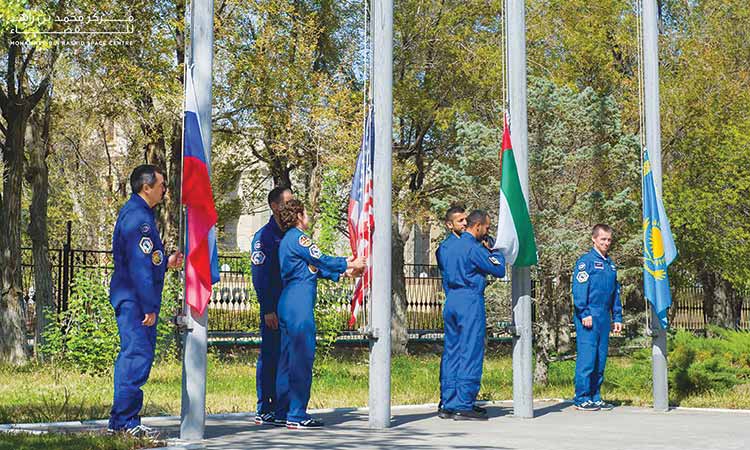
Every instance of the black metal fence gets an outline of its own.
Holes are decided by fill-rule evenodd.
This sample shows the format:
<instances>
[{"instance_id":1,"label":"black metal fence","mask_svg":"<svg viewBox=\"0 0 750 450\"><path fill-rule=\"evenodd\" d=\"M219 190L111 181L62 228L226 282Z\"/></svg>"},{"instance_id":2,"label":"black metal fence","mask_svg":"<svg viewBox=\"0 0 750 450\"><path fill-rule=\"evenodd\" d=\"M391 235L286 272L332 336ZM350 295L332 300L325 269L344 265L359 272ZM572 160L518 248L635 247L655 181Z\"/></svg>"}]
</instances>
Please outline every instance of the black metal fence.
<instances>
[{"instance_id":1,"label":"black metal fence","mask_svg":"<svg viewBox=\"0 0 750 450\"><path fill-rule=\"evenodd\" d=\"M254 332L258 330L259 318L259 306L251 281L248 255L222 254L219 258L221 281L214 285L212 296L208 306L210 332ZM404 266L407 307L407 326L412 333L441 332L443 327L442 315L443 295L440 275L436 265L408 265ZM62 249L51 249L49 253L53 283L53 293L58 312L66 309L75 277L81 274L108 284L113 267L110 251L74 249L68 240ZM672 327L693 330L704 330L706 325L701 288L681 288L673 291ZM354 285L350 279L344 278L338 283L323 281L319 283L318 306L337 316L342 325L347 323L350 315L350 303ZM504 333L503 323L510 322L510 284L502 280L495 280L487 290L488 325L490 332ZM23 248L22 253L23 279L29 329L33 331L33 265L31 249ZM750 329L750 304L744 302L741 307L740 329Z\"/></svg>"}]
</instances>

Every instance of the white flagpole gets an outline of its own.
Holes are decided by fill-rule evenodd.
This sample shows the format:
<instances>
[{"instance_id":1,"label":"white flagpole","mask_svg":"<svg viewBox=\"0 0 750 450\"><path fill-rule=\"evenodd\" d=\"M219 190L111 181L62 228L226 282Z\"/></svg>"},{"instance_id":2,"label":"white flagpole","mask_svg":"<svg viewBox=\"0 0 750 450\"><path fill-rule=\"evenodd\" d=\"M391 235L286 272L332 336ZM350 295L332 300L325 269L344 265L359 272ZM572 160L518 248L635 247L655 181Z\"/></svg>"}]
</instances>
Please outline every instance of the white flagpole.
<instances>
[{"instance_id":1,"label":"white flagpole","mask_svg":"<svg viewBox=\"0 0 750 450\"><path fill-rule=\"evenodd\" d=\"M658 22L656 0L643 0L642 7L644 74L645 120L646 140L656 193L661 197L662 189L662 178L659 93L658 52ZM669 407L668 402L667 334L656 314L651 307L652 359L653 393L654 399L653 408L658 411L667 411Z\"/></svg>"},{"instance_id":2,"label":"white flagpole","mask_svg":"<svg viewBox=\"0 0 750 450\"><path fill-rule=\"evenodd\" d=\"M390 426L390 414L391 316L391 204L392 187L391 156L392 134L392 86L393 0L372 0L371 18L373 39L373 55L374 69L372 81L374 97L375 143L375 154L373 164L373 193L375 226L373 240L372 317L372 332L370 350L369 391L369 427L381 430Z\"/></svg>"},{"instance_id":3,"label":"white flagpole","mask_svg":"<svg viewBox=\"0 0 750 450\"><path fill-rule=\"evenodd\" d=\"M205 430L207 355L207 310L200 316L188 306L187 323L187 332L184 345L180 439L190 441L203 440ZM213 37L213 0L193 0L190 18L190 33L191 43L190 62L193 78L202 138L208 166L210 167L212 94Z\"/></svg>"}]
</instances>

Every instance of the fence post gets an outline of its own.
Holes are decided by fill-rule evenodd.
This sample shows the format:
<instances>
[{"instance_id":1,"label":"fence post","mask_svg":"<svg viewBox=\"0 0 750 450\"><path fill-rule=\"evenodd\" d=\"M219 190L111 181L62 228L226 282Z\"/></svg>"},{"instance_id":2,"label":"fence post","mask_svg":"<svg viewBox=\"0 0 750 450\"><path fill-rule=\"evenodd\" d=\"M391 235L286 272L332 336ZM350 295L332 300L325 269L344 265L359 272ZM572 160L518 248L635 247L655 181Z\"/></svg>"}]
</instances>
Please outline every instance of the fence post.
<instances>
[{"instance_id":1,"label":"fence post","mask_svg":"<svg viewBox=\"0 0 750 450\"><path fill-rule=\"evenodd\" d=\"M66 240L63 246L62 271L61 305L59 308L60 311L68 311L68 301L70 289L71 259L71 237L72 221L68 220L66 224Z\"/></svg>"}]
</instances>

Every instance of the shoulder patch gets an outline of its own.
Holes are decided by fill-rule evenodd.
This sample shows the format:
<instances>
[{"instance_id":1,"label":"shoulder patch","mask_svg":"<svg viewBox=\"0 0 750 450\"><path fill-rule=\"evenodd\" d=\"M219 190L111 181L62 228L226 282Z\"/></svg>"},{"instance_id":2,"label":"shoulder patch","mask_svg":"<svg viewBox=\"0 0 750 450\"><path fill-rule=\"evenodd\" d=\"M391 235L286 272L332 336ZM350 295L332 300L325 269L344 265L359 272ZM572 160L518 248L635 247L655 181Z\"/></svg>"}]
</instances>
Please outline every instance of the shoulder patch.
<instances>
[{"instance_id":1,"label":"shoulder patch","mask_svg":"<svg viewBox=\"0 0 750 450\"><path fill-rule=\"evenodd\" d=\"M322 256L322 253L318 246L314 244L312 244L309 249L310 254L313 258L318 259Z\"/></svg>"},{"instance_id":2,"label":"shoulder patch","mask_svg":"<svg viewBox=\"0 0 750 450\"><path fill-rule=\"evenodd\" d=\"M257 250L252 253L251 258L251 262L255 265L261 265L265 262L266 256L263 251Z\"/></svg>"},{"instance_id":3,"label":"shoulder patch","mask_svg":"<svg viewBox=\"0 0 750 450\"><path fill-rule=\"evenodd\" d=\"M616 266L615 264L611 264L611 266L612 270L616 270Z\"/></svg>"},{"instance_id":4,"label":"shoulder patch","mask_svg":"<svg viewBox=\"0 0 750 450\"><path fill-rule=\"evenodd\" d=\"M500 261L494 256L489 256L489 260L492 264L497 265L501 265Z\"/></svg>"},{"instance_id":5,"label":"shoulder patch","mask_svg":"<svg viewBox=\"0 0 750 450\"><path fill-rule=\"evenodd\" d=\"M586 266L586 263L582 262L579 264L578 265L578 270L580 271L585 270Z\"/></svg>"},{"instance_id":6,"label":"shoulder patch","mask_svg":"<svg viewBox=\"0 0 750 450\"><path fill-rule=\"evenodd\" d=\"M141 250L144 254L150 254L152 251L154 246L152 240L148 237L143 236L139 242L139 246Z\"/></svg>"},{"instance_id":7,"label":"shoulder patch","mask_svg":"<svg viewBox=\"0 0 750 450\"><path fill-rule=\"evenodd\" d=\"M164 260L164 255L162 251L161 250L157 250L152 253L152 261L153 265L158 266L160 266Z\"/></svg>"},{"instance_id":8,"label":"shoulder patch","mask_svg":"<svg viewBox=\"0 0 750 450\"><path fill-rule=\"evenodd\" d=\"M577 274L576 279L579 283L585 283L589 279L589 275L587 272L583 271L582 271Z\"/></svg>"},{"instance_id":9,"label":"shoulder patch","mask_svg":"<svg viewBox=\"0 0 750 450\"><path fill-rule=\"evenodd\" d=\"M254 249L258 250L262 248L262 244L261 240L257 240L254 245Z\"/></svg>"},{"instance_id":10,"label":"shoulder patch","mask_svg":"<svg viewBox=\"0 0 750 450\"><path fill-rule=\"evenodd\" d=\"M146 236L150 234L151 228L149 224L147 223L142 223L144 224L140 225L139 229L142 235Z\"/></svg>"},{"instance_id":11,"label":"shoulder patch","mask_svg":"<svg viewBox=\"0 0 750 450\"><path fill-rule=\"evenodd\" d=\"M303 234L299 236L298 242L300 245L306 248L311 247L312 243L312 242L311 238Z\"/></svg>"},{"instance_id":12,"label":"shoulder patch","mask_svg":"<svg viewBox=\"0 0 750 450\"><path fill-rule=\"evenodd\" d=\"M313 274L317 274L319 270L316 266L312 265L308 265L308 270Z\"/></svg>"},{"instance_id":13,"label":"shoulder patch","mask_svg":"<svg viewBox=\"0 0 750 450\"><path fill-rule=\"evenodd\" d=\"M604 268L604 263L600 261L595 261L594 263L594 267L595 269L599 269L603 270Z\"/></svg>"}]
</instances>

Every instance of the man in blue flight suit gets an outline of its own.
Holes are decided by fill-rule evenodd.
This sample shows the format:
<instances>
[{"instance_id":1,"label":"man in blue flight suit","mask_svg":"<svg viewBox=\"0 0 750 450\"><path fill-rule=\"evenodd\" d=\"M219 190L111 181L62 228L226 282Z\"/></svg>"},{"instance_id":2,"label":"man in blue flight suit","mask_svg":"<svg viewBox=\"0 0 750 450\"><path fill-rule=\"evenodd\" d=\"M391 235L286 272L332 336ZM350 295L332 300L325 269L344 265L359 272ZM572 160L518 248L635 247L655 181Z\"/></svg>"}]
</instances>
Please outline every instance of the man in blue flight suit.
<instances>
[{"instance_id":1,"label":"man in blue flight suit","mask_svg":"<svg viewBox=\"0 0 750 450\"><path fill-rule=\"evenodd\" d=\"M443 269L443 276L447 290L444 312L444 361L441 385L441 397L443 401L443 416L457 420L487 420L486 411L474 404L481 385L484 354L484 342L486 330L486 318L484 292L487 283L486 274L501 278L505 276L505 262L502 254L488 250L482 243L490 226L489 214L481 210L474 210L467 217L466 231L445 250L439 253L439 264Z\"/></svg>"},{"instance_id":2,"label":"man in blue flight suit","mask_svg":"<svg viewBox=\"0 0 750 450\"><path fill-rule=\"evenodd\" d=\"M600 390L603 380L608 350L608 343L610 332L620 333L622 329L622 307L620 299L620 286L617 280L616 267L608 253L612 240L612 228L605 224L598 224L593 227L592 234L593 248L578 259L574 268L572 293L575 309L576 341L577 352L575 378L575 397L574 402L576 409L584 411L611 410L614 406L602 400Z\"/></svg>"},{"instance_id":3,"label":"man in blue flight suit","mask_svg":"<svg viewBox=\"0 0 750 450\"><path fill-rule=\"evenodd\" d=\"M256 384L257 400L255 423L285 426L285 421L275 421L273 412L276 405L276 378L280 348L280 337L277 307L282 288L279 261L278 248L284 233L280 226L278 215L279 210L284 203L293 198L293 192L289 187L274 187L268 194L268 204L272 212L269 222L254 235L251 248L252 280L260 306L261 316L260 326L261 338L261 347L256 367Z\"/></svg>"},{"instance_id":4,"label":"man in blue flight suit","mask_svg":"<svg viewBox=\"0 0 750 450\"><path fill-rule=\"evenodd\" d=\"M466 228L466 218L465 207L458 205L454 205L447 210L445 216L445 224L447 231L446 237L441 243L436 251L436 258L439 269L442 273L444 269L441 265L441 253L447 252L449 247L458 240ZM445 419L452 418L452 414L444 410L443 405L442 390L441 397L438 406L438 416ZM447 370L454 371L456 368L446 369L445 365L446 361L444 352L441 359L440 372L440 382L442 386L445 382L443 375ZM442 286L447 299L447 282L445 277L442 277Z\"/></svg>"},{"instance_id":5,"label":"man in blue flight suit","mask_svg":"<svg viewBox=\"0 0 750 450\"><path fill-rule=\"evenodd\" d=\"M166 268L180 268L184 257L178 252L165 259L164 250L154 218L153 208L162 201L166 192L166 182L162 171L153 165L141 165L132 172L130 179L132 194L130 198L120 210L114 230L112 247L114 264L114 270L110 284L110 301L114 309L120 338L120 350L114 368L114 397L108 427L109 432L125 431L136 436L155 436L155 431L140 424L139 414L143 404L143 394L141 387L147 382L154 357L158 318Z\"/></svg>"}]
</instances>

